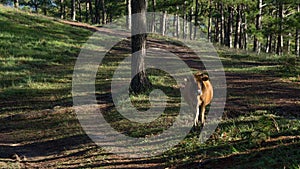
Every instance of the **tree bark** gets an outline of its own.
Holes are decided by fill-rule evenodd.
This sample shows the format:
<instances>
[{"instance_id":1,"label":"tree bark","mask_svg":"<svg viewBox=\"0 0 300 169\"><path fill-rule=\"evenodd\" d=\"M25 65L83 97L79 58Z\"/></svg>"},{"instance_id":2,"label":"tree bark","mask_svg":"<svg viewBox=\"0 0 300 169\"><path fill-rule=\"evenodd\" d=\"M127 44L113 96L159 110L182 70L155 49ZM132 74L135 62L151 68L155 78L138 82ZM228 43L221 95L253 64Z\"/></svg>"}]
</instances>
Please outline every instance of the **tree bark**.
<instances>
[{"instance_id":1,"label":"tree bark","mask_svg":"<svg viewBox=\"0 0 300 169\"><path fill-rule=\"evenodd\" d=\"M45 3L42 9L44 15L46 16L47 14L47 8Z\"/></svg>"},{"instance_id":2,"label":"tree bark","mask_svg":"<svg viewBox=\"0 0 300 169\"><path fill-rule=\"evenodd\" d=\"M199 0L196 0L195 5L195 15L194 20L195 24L194 31L194 38L192 39L196 39L198 26L199 26L198 22L199 14Z\"/></svg>"},{"instance_id":3,"label":"tree bark","mask_svg":"<svg viewBox=\"0 0 300 169\"><path fill-rule=\"evenodd\" d=\"M89 5L88 0L86 0L86 9L85 22L88 23L89 21L89 13L88 12L90 8Z\"/></svg>"},{"instance_id":4,"label":"tree bark","mask_svg":"<svg viewBox=\"0 0 300 169\"><path fill-rule=\"evenodd\" d=\"M272 37L270 34L267 36L266 47L265 45L266 50L265 51L266 53L270 53L270 41L272 40L271 36Z\"/></svg>"},{"instance_id":5,"label":"tree bark","mask_svg":"<svg viewBox=\"0 0 300 169\"><path fill-rule=\"evenodd\" d=\"M241 26L241 7L239 4L237 8L236 22L235 35L234 46L236 49L240 48L240 42Z\"/></svg>"},{"instance_id":6,"label":"tree bark","mask_svg":"<svg viewBox=\"0 0 300 169\"><path fill-rule=\"evenodd\" d=\"M278 9L279 25L278 37L277 44L277 49L276 53L279 55L282 55L283 53L283 34L282 36L283 30L283 25L284 9L284 5L280 0Z\"/></svg>"},{"instance_id":7,"label":"tree bark","mask_svg":"<svg viewBox=\"0 0 300 169\"><path fill-rule=\"evenodd\" d=\"M176 18L177 18L176 14L174 15L173 16L173 26L174 30L173 33L173 37L176 37L177 36L176 31L176 26L177 22Z\"/></svg>"},{"instance_id":8,"label":"tree bark","mask_svg":"<svg viewBox=\"0 0 300 169\"><path fill-rule=\"evenodd\" d=\"M72 0L72 4L70 5L72 5L71 10L71 16L73 21L77 20L76 19L76 0Z\"/></svg>"},{"instance_id":9,"label":"tree bark","mask_svg":"<svg viewBox=\"0 0 300 169\"><path fill-rule=\"evenodd\" d=\"M129 31L131 28L131 0L126 0L127 11L126 22L126 26Z\"/></svg>"},{"instance_id":10,"label":"tree bark","mask_svg":"<svg viewBox=\"0 0 300 169\"><path fill-rule=\"evenodd\" d=\"M288 35L287 48L287 54L290 54L291 50L291 39L292 35L290 32Z\"/></svg>"},{"instance_id":11,"label":"tree bark","mask_svg":"<svg viewBox=\"0 0 300 169\"><path fill-rule=\"evenodd\" d=\"M221 18L221 22L220 20L221 24L221 29L220 27L221 36L220 42L223 46L225 43L225 31L226 33L225 26L225 22L224 11L223 2L220 2L220 6Z\"/></svg>"},{"instance_id":12,"label":"tree bark","mask_svg":"<svg viewBox=\"0 0 300 169\"><path fill-rule=\"evenodd\" d=\"M296 56L300 56L300 29L297 25L296 30L295 45L295 52ZM300 10L300 4L298 4L297 7L297 11L299 14Z\"/></svg>"},{"instance_id":13,"label":"tree bark","mask_svg":"<svg viewBox=\"0 0 300 169\"><path fill-rule=\"evenodd\" d=\"M100 0L95 0L95 22L96 24L100 24Z\"/></svg>"},{"instance_id":14,"label":"tree bark","mask_svg":"<svg viewBox=\"0 0 300 169\"><path fill-rule=\"evenodd\" d=\"M258 0L257 5L257 7L259 11L256 17L256 31L259 32L261 31L262 27L261 20L262 22L262 10L263 0ZM257 52L259 54L261 51L261 43L259 41L257 36L255 36L254 39L253 51Z\"/></svg>"},{"instance_id":15,"label":"tree bark","mask_svg":"<svg viewBox=\"0 0 300 169\"><path fill-rule=\"evenodd\" d=\"M272 53L273 51L272 43L273 39L273 37L270 33L269 37L270 35L269 40L269 45L268 43L269 52L267 53Z\"/></svg>"},{"instance_id":16,"label":"tree bark","mask_svg":"<svg viewBox=\"0 0 300 169\"><path fill-rule=\"evenodd\" d=\"M176 14L176 32L177 38L180 38L180 19L179 14ZM179 13L179 8L177 5L177 10Z\"/></svg>"},{"instance_id":17,"label":"tree bark","mask_svg":"<svg viewBox=\"0 0 300 169\"><path fill-rule=\"evenodd\" d=\"M155 21L156 15L155 16L156 8L156 0L152 0L152 13L153 11L151 25L151 29L150 29L153 34L155 32L156 20Z\"/></svg>"},{"instance_id":18,"label":"tree bark","mask_svg":"<svg viewBox=\"0 0 300 169\"><path fill-rule=\"evenodd\" d=\"M131 31L132 35L131 42L132 54L131 71L132 79L130 87L130 91L136 94L143 92L144 92L149 89L151 85L149 80L147 77L145 67L145 63L144 63L146 55L146 45L147 35L143 32L146 32L147 27L146 21L146 17L147 1L145 0L131 0L131 4L132 14L136 14L140 13L141 14L132 16L132 27Z\"/></svg>"},{"instance_id":19,"label":"tree bark","mask_svg":"<svg viewBox=\"0 0 300 169\"><path fill-rule=\"evenodd\" d=\"M208 36L207 34L208 40L210 43L212 38L211 32L212 28L212 0L209 0L209 12L208 23L207 32Z\"/></svg>"},{"instance_id":20,"label":"tree bark","mask_svg":"<svg viewBox=\"0 0 300 169\"><path fill-rule=\"evenodd\" d=\"M300 56L300 33L299 35L300 30L298 29L296 30L296 34L295 49L295 54L298 56Z\"/></svg>"},{"instance_id":21,"label":"tree bark","mask_svg":"<svg viewBox=\"0 0 300 169\"><path fill-rule=\"evenodd\" d=\"M182 25L182 33L183 39L186 39L187 28L186 23L187 19L186 14L186 1L184 1L184 3L182 13L183 18Z\"/></svg>"},{"instance_id":22,"label":"tree bark","mask_svg":"<svg viewBox=\"0 0 300 169\"><path fill-rule=\"evenodd\" d=\"M233 25L233 9L230 5L228 8L228 14L229 14L227 26L227 34L226 32L227 38L226 38L227 40L227 46L230 48L232 48L233 44L232 46L232 41Z\"/></svg>"},{"instance_id":23,"label":"tree bark","mask_svg":"<svg viewBox=\"0 0 300 169\"><path fill-rule=\"evenodd\" d=\"M18 10L19 6L19 0L14 0L14 8L17 8Z\"/></svg>"},{"instance_id":24,"label":"tree bark","mask_svg":"<svg viewBox=\"0 0 300 169\"><path fill-rule=\"evenodd\" d=\"M191 8L189 12L189 37L191 41L193 38L193 25L192 21L193 15L193 9Z\"/></svg>"},{"instance_id":25,"label":"tree bark","mask_svg":"<svg viewBox=\"0 0 300 169\"><path fill-rule=\"evenodd\" d=\"M78 5L79 19L78 17L80 23L81 21L82 23L82 14L81 1L79 0L77 0Z\"/></svg>"},{"instance_id":26,"label":"tree bark","mask_svg":"<svg viewBox=\"0 0 300 169\"><path fill-rule=\"evenodd\" d=\"M92 0L88 0L89 6L89 10L90 14L91 22L93 25L95 23L93 11Z\"/></svg>"},{"instance_id":27,"label":"tree bark","mask_svg":"<svg viewBox=\"0 0 300 169\"><path fill-rule=\"evenodd\" d=\"M246 16L245 15L244 29L244 33L243 38L244 36L243 41L243 47L247 52L248 48L248 35L247 31L248 29L248 25Z\"/></svg>"},{"instance_id":28,"label":"tree bark","mask_svg":"<svg viewBox=\"0 0 300 169\"><path fill-rule=\"evenodd\" d=\"M38 3L35 1L34 5L35 11L38 15L39 12L38 11Z\"/></svg>"},{"instance_id":29,"label":"tree bark","mask_svg":"<svg viewBox=\"0 0 300 169\"><path fill-rule=\"evenodd\" d=\"M160 26L160 33L164 36L166 32L166 23L167 11L163 11L163 13L161 17Z\"/></svg>"},{"instance_id":30,"label":"tree bark","mask_svg":"<svg viewBox=\"0 0 300 169\"><path fill-rule=\"evenodd\" d=\"M63 19L64 19L64 0L60 0L60 18Z\"/></svg>"},{"instance_id":31,"label":"tree bark","mask_svg":"<svg viewBox=\"0 0 300 169\"><path fill-rule=\"evenodd\" d=\"M246 29L247 27L246 23L245 10L245 6L243 3L241 6L240 17L241 21L240 30L241 31L240 34L239 42L239 46L241 49L245 49L245 35L247 31Z\"/></svg>"},{"instance_id":32,"label":"tree bark","mask_svg":"<svg viewBox=\"0 0 300 169\"><path fill-rule=\"evenodd\" d=\"M221 35L220 28L221 26L220 22L221 24L220 20L221 20L220 16L216 17L215 18L215 41L216 43L220 43L221 39L220 41L221 37ZM219 9L219 3L216 3L215 6L216 9Z\"/></svg>"},{"instance_id":33,"label":"tree bark","mask_svg":"<svg viewBox=\"0 0 300 169\"><path fill-rule=\"evenodd\" d=\"M101 13L102 17L102 25L106 24L106 16L107 14L106 13L105 0L101 0L101 7L102 15ZM112 20L112 12L111 15L110 19Z\"/></svg>"}]
</instances>

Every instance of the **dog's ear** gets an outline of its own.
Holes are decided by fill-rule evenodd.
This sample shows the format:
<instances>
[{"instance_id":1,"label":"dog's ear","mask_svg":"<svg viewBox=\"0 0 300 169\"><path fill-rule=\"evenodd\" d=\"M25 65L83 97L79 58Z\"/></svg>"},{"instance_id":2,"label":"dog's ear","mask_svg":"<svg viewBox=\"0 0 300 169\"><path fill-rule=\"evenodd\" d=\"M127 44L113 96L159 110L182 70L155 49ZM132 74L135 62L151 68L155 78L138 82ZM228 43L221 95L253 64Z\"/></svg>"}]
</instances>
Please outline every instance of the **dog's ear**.
<instances>
[{"instance_id":1,"label":"dog's ear","mask_svg":"<svg viewBox=\"0 0 300 169\"><path fill-rule=\"evenodd\" d=\"M208 81L209 79L208 75L203 74L202 79L201 77L202 81Z\"/></svg>"},{"instance_id":2,"label":"dog's ear","mask_svg":"<svg viewBox=\"0 0 300 169\"><path fill-rule=\"evenodd\" d=\"M198 83L199 82L202 80L202 75L204 75L200 72L198 72L194 74L195 79Z\"/></svg>"}]
</instances>

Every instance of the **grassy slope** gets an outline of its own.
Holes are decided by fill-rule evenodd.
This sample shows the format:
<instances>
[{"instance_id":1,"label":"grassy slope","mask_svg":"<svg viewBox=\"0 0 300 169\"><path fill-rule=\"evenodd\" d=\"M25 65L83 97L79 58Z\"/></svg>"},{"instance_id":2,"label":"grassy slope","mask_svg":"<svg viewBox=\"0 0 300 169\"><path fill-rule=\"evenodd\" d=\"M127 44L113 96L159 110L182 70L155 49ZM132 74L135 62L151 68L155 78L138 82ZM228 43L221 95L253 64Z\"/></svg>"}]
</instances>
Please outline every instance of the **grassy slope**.
<instances>
[{"instance_id":1,"label":"grassy slope","mask_svg":"<svg viewBox=\"0 0 300 169\"><path fill-rule=\"evenodd\" d=\"M1 142L10 145L14 143L19 143L18 147L0 146L0 158L11 158L13 153L24 152L29 152L32 156L49 155L55 154L57 150L75 146L80 138L76 141L68 140L74 142L69 146L64 145L59 146L64 139L70 139L82 133L73 111L65 107L72 105L71 91L73 67L81 47L92 33L86 30L77 28L62 24L51 19L22 12L0 6L0 120ZM9 163L10 167L15 168L14 163ZM56 146L61 147L56 150Z\"/></svg>"},{"instance_id":2,"label":"grassy slope","mask_svg":"<svg viewBox=\"0 0 300 169\"><path fill-rule=\"evenodd\" d=\"M82 29L74 28L70 26L61 24L52 20L38 16L28 14L1 7L0 10L0 35L1 39L0 44L0 77L1 81L0 86L1 93L0 96L1 100L7 99L12 100L15 108L24 108L21 102L29 102L39 100L48 101L49 105L41 104L35 104L36 108L44 108L58 104L70 97L70 93L72 69L77 55L80 50L81 45L85 42L87 38L91 33ZM2 101L1 111L9 108Z\"/></svg>"},{"instance_id":3,"label":"grassy slope","mask_svg":"<svg viewBox=\"0 0 300 169\"><path fill-rule=\"evenodd\" d=\"M33 157L45 159L25 164L31 166L74 167L85 165L91 167L99 167L103 166L112 167L123 163L133 166L142 162L145 166L154 163L175 167L180 164L186 167L217 168L225 166L229 168L282 168L286 166L290 168L299 168L300 161L299 140L299 132L300 124L299 119L295 118L288 119L274 114L277 110L276 105L270 104L258 110L247 110L248 114L224 121L219 127L211 139L205 144L200 144L197 138L192 134L185 139L181 144L161 156L148 159L130 160L124 161L120 159L108 160L115 157L106 156L102 151L92 147L89 140L84 136L74 114L70 108L71 104L71 86L72 68L81 46L91 33L85 30L64 25L50 19L28 14L5 8L0 7L0 106L0 165L8 166L13 168L24 165L10 160L13 153L24 153ZM290 77L289 81L291 90L297 89L292 83L298 81L297 72L289 71L282 71L282 61L274 61L274 58L256 58L251 55L243 54L232 55L233 51L223 55L223 62L228 73L242 75L267 73L274 72L274 75L282 77ZM229 93L229 99L240 98L244 97L242 93L235 94ZM261 105L259 97L249 98L250 102ZM10 145L17 142L18 146L1 146L3 144ZM236 110L226 109L228 114ZM106 71L110 72L112 68L108 66ZM143 132L148 132L146 128Z\"/></svg>"}]
</instances>

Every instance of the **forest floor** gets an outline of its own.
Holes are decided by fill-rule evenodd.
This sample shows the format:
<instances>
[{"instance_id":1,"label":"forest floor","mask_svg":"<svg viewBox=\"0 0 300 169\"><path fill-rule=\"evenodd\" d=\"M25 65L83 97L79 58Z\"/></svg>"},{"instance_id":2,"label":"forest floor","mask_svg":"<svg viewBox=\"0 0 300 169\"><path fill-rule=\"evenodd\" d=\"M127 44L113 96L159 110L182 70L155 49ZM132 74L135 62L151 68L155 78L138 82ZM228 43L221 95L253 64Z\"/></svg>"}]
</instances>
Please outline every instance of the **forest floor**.
<instances>
[{"instance_id":1,"label":"forest floor","mask_svg":"<svg viewBox=\"0 0 300 169\"><path fill-rule=\"evenodd\" d=\"M92 33L90 31L101 31L116 34L123 32L113 32L107 29L74 22L51 20L28 14L0 7L4 12L0 11L1 30L0 35L0 83L0 168L285 168L300 168L300 95L299 59L295 59L295 63L288 58L280 58L267 55L259 55L221 48L218 51L226 73L227 91L226 105L222 121L209 140L201 144L197 138L197 134L192 132L178 145L161 155L147 158L126 158L109 153L94 143L83 131L72 107L72 100L71 89L73 68L80 48ZM184 48L150 37L149 42L150 46L171 50L180 54L187 53ZM196 68L198 63L192 56L185 58L190 66ZM103 78L112 72L108 66L107 72L98 75ZM125 42L120 48L128 51L129 44ZM117 50L112 51L111 55L121 55ZM98 82L102 87L108 85ZM104 108L107 103L100 103ZM111 99L104 94L104 98Z\"/></svg>"}]
</instances>

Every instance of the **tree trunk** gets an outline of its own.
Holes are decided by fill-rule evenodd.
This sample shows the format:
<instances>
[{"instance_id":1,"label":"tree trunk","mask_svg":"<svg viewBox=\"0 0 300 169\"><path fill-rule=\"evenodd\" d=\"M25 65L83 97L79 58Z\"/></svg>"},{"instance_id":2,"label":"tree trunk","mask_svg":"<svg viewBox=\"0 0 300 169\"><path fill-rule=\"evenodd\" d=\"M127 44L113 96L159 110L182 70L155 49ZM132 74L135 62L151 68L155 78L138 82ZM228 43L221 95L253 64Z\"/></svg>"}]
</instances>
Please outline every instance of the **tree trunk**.
<instances>
[{"instance_id":1,"label":"tree trunk","mask_svg":"<svg viewBox=\"0 0 300 169\"><path fill-rule=\"evenodd\" d=\"M179 14L176 14L176 32L177 38L180 38L180 19ZM179 13L179 8L177 5L177 10Z\"/></svg>"},{"instance_id":2,"label":"tree trunk","mask_svg":"<svg viewBox=\"0 0 300 169\"><path fill-rule=\"evenodd\" d=\"M212 38L211 32L212 28L212 0L209 0L209 12L208 23L207 32L208 36L207 34L208 40L210 43Z\"/></svg>"},{"instance_id":3,"label":"tree trunk","mask_svg":"<svg viewBox=\"0 0 300 169\"><path fill-rule=\"evenodd\" d=\"M219 17L215 17L215 24L216 22L215 27L215 41L216 43L220 43L221 39L220 41L221 37L221 32L220 31L221 23L220 25L221 21L220 23L221 18L218 16ZM219 9L219 3L216 3L215 6L216 9Z\"/></svg>"},{"instance_id":4,"label":"tree trunk","mask_svg":"<svg viewBox=\"0 0 300 169\"><path fill-rule=\"evenodd\" d=\"M191 41L193 38L193 25L192 21L193 15L193 9L191 8L189 12L189 37Z\"/></svg>"},{"instance_id":5,"label":"tree trunk","mask_svg":"<svg viewBox=\"0 0 300 169\"><path fill-rule=\"evenodd\" d=\"M93 11L92 0L88 0L89 6L89 10L90 14L91 22L93 25L95 23Z\"/></svg>"},{"instance_id":6,"label":"tree trunk","mask_svg":"<svg viewBox=\"0 0 300 169\"><path fill-rule=\"evenodd\" d=\"M183 39L186 39L186 34L187 30L186 25L187 18L186 17L186 0L183 6L182 14L183 18L182 29Z\"/></svg>"},{"instance_id":7,"label":"tree trunk","mask_svg":"<svg viewBox=\"0 0 300 169\"><path fill-rule=\"evenodd\" d=\"M300 30L298 28L296 31L296 35L295 48L295 52L296 56L300 56L300 33L299 35Z\"/></svg>"},{"instance_id":8,"label":"tree trunk","mask_svg":"<svg viewBox=\"0 0 300 169\"><path fill-rule=\"evenodd\" d=\"M101 13L102 17L102 25L106 24L106 16L107 14L106 13L105 0L101 0L101 7L102 15ZM112 20L112 12L110 16L111 22Z\"/></svg>"},{"instance_id":9,"label":"tree trunk","mask_svg":"<svg viewBox=\"0 0 300 169\"><path fill-rule=\"evenodd\" d=\"M47 8L45 3L42 9L43 11L43 13L46 17L47 13Z\"/></svg>"},{"instance_id":10,"label":"tree trunk","mask_svg":"<svg viewBox=\"0 0 300 169\"><path fill-rule=\"evenodd\" d=\"M227 30L228 28L227 33L227 46L230 48L232 48L232 41L233 25L233 11L232 7L229 6L228 9L229 19L228 17Z\"/></svg>"},{"instance_id":11,"label":"tree trunk","mask_svg":"<svg viewBox=\"0 0 300 169\"><path fill-rule=\"evenodd\" d=\"M241 21L240 28L241 33L240 31L239 43L239 47L242 49L245 49L245 41L246 27L246 23L245 10L245 6L243 3L241 6L240 17Z\"/></svg>"},{"instance_id":12,"label":"tree trunk","mask_svg":"<svg viewBox=\"0 0 300 169\"><path fill-rule=\"evenodd\" d=\"M36 13L38 14L39 13L38 10L38 2L36 1L34 1L34 8Z\"/></svg>"},{"instance_id":13,"label":"tree trunk","mask_svg":"<svg viewBox=\"0 0 300 169\"><path fill-rule=\"evenodd\" d=\"M147 35L143 32L146 32L147 27L146 21L146 17L147 1L145 0L131 0L131 4L132 14L140 13L140 15L132 16L132 30L131 28L132 37L131 42L132 54L131 71L132 79L130 87L130 91L136 94L143 92L144 92L150 88L151 86L149 79L147 78L144 61L146 56L146 45Z\"/></svg>"},{"instance_id":14,"label":"tree trunk","mask_svg":"<svg viewBox=\"0 0 300 169\"><path fill-rule=\"evenodd\" d=\"M166 30L166 23L167 11L163 11L163 13L161 17L160 26L160 32L164 37Z\"/></svg>"},{"instance_id":15,"label":"tree trunk","mask_svg":"<svg viewBox=\"0 0 300 169\"><path fill-rule=\"evenodd\" d=\"M60 18L63 19L64 19L64 0L60 0Z\"/></svg>"},{"instance_id":16,"label":"tree trunk","mask_svg":"<svg viewBox=\"0 0 300 169\"><path fill-rule=\"evenodd\" d=\"M259 32L261 31L262 27L261 20L262 22L262 10L263 0L258 0L257 7L259 11L256 17L256 31ZM261 51L261 43L259 41L257 36L254 37L254 42L253 51L257 52L259 54Z\"/></svg>"},{"instance_id":17,"label":"tree trunk","mask_svg":"<svg viewBox=\"0 0 300 169\"><path fill-rule=\"evenodd\" d=\"M76 0L72 0L72 4L70 5L72 5L71 10L71 16L73 21L77 20L76 19Z\"/></svg>"},{"instance_id":18,"label":"tree trunk","mask_svg":"<svg viewBox=\"0 0 300 169\"><path fill-rule=\"evenodd\" d=\"M300 33L300 29L297 25L296 30L295 45L295 52L296 56L300 56L300 36L299 31ZM300 4L298 4L297 9L298 14L300 11Z\"/></svg>"},{"instance_id":19,"label":"tree trunk","mask_svg":"<svg viewBox=\"0 0 300 169\"><path fill-rule=\"evenodd\" d=\"M78 6L79 18L79 22L82 22L82 14L81 1L79 0L77 0Z\"/></svg>"},{"instance_id":20,"label":"tree trunk","mask_svg":"<svg viewBox=\"0 0 300 169\"><path fill-rule=\"evenodd\" d=\"M173 37L176 37L177 36L176 32L177 34L176 30L177 20L176 21L177 17L176 15L178 15L176 14L174 15L173 16L173 27L174 29L173 33Z\"/></svg>"},{"instance_id":21,"label":"tree trunk","mask_svg":"<svg viewBox=\"0 0 300 169\"><path fill-rule=\"evenodd\" d=\"M290 54L291 50L291 39L292 35L290 32L288 35L287 48L287 54Z\"/></svg>"},{"instance_id":22,"label":"tree trunk","mask_svg":"<svg viewBox=\"0 0 300 169\"><path fill-rule=\"evenodd\" d=\"M273 40L272 45L271 51L276 53L277 51L277 39L279 39L275 36Z\"/></svg>"},{"instance_id":23,"label":"tree trunk","mask_svg":"<svg viewBox=\"0 0 300 169\"><path fill-rule=\"evenodd\" d=\"M96 24L100 24L100 2L99 1L101 0L95 0L95 22Z\"/></svg>"},{"instance_id":24,"label":"tree trunk","mask_svg":"<svg viewBox=\"0 0 300 169\"><path fill-rule=\"evenodd\" d=\"M14 0L14 8L17 8L18 10L19 6L19 0Z\"/></svg>"},{"instance_id":25,"label":"tree trunk","mask_svg":"<svg viewBox=\"0 0 300 169\"><path fill-rule=\"evenodd\" d=\"M245 20L244 29L244 40L242 41L244 41L243 45L244 44L243 46L245 47L243 47L247 52L248 48L248 37L247 28L248 30L247 20Z\"/></svg>"},{"instance_id":26,"label":"tree trunk","mask_svg":"<svg viewBox=\"0 0 300 169\"><path fill-rule=\"evenodd\" d=\"M112 23L113 21L113 16L114 18L113 12L110 12L109 15L109 20L108 17L108 13L105 12L106 19L104 23L105 25L107 22Z\"/></svg>"},{"instance_id":27,"label":"tree trunk","mask_svg":"<svg viewBox=\"0 0 300 169\"><path fill-rule=\"evenodd\" d=\"M283 34L282 36L283 30L283 25L284 9L284 5L280 0L279 5L278 11L279 23L279 29L278 36L277 45L277 49L276 53L279 55L282 55L283 53Z\"/></svg>"},{"instance_id":28,"label":"tree trunk","mask_svg":"<svg viewBox=\"0 0 300 169\"><path fill-rule=\"evenodd\" d=\"M90 8L89 5L88 0L86 0L86 11L85 22L88 23L89 21L89 13L88 12Z\"/></svg>"},{"instance_id":29,"label":"tree trunk","mask_svg":"<svg viewBox=\"0 0 300 169\"><path fill-rule=\"evenodd\" d=\"M155 16L156 8L156 0L152 0L152 12L153 10L151 25L151 29L150 29L153 34L155 32L156 20L155 21L156 15Z\"/></svg>"},{"instance_id":30,"label":"tree trunk","mask_svg":"<svg viewBox=\"0 0 300 169\"><path fill-rule=\"evenodd\" d=\"M127 11L126 22L126 26L129 31L131 28L131 0L126 0Z\"/></svg>"},{"instance_id":31,"label":"tree trunk","mask_svg":"<svg viewBox=\"0 0 300 169\"><path fill-rule=\"evenodd\" d=\"M188 14L185 14L185 20L184 24L185 30L184 35L184 39L187 39L188 38L189 28L188 18Z\"/></svg>"},{"instance_id":32,"label":"tree trunk","mask_svg":"<svg viewBox=\"0 0 300 169\"><path fill-rule=\"evenodd\" d=\"M271 48L270 47L272 46L270 46L272 39L272 35L269 34L267 38L266 47L264 48L266 48L265 52L268 53L270 53Z\"/></svg>"},{"instance_id":33,"label":"tree trunk","mask_svg":"<svg viewBox=\"0 0 300 169\"><path fill-rule=\"evenodd\" d=\"M225 30L226 32L225 27L225 22L224 11L223 2L220 2L220 9L221 15L221 19L220 23L221 21L221 26L220 30L221 36L220 42L223 46L225 43L224 44L225 40Z\"/></svg>"},{"instance_id":34,"label":"tree trunk","mask_svg":"<svg viewBox=\"0 0 300 169\"><path fill-rule=\"evenodd\" d=\"M241 30L241 7L239 4L237 7L236 22L235 20L236 25L235 23L235 28L234 43L234 48L238 49L239 47L240 49L240 43L239 45Z\"/></svg>"},{"instance_id":35,"label":"tree trunk","mask_svg":"<svg viewBox=\"0 0 300 169\"><path fill-rule=\"evenodd\" d=\"M199 0L196 0L195 5L195 15L194 20L195 24L194 31L194 38L192 39L196 39L198 26L199 26L198 22L199 14Z\"/></svg>"},{"instance_id":36,"label":"tree trunk","mask_svg":"<svg viewBox=\"0 0 300 169\"><path fill-rule=\"evenodd\" d=\"M272 43L273 39L273 37L271 33L269 36L269 45L268 43L269 52L267 53L272 53L273 51Z\"/></svg>"},{"instance_id":37,"label":"tree trunk","mask_svg":"<svg viewBox=\"0 0 300 169\"><path fill-rule=\"evenodd\" d=\"M236 21L236 25L235 32L236 30L235 35L234 46L236 49L240 48L240 42L241 26L241 7L239 4L237 8Z\"/></svg>"}]
</instances>

